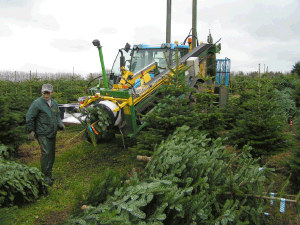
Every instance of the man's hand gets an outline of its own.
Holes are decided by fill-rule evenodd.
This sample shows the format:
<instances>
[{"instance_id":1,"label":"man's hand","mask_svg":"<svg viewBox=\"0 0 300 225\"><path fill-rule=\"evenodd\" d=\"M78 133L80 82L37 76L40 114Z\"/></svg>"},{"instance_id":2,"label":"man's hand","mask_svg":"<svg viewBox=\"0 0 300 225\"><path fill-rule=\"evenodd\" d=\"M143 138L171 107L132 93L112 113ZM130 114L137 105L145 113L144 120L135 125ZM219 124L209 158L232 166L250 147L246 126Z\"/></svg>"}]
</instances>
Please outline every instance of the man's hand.
<instances>
[{"instance_id":1,"label":"man's hand","mask_svg":"<svg viewBox=\"0 0 300 225\"><path fill-rule=\"evenodd\" d=\"M64 124L59 124L58 127L59 129L65 131L65 127Z\"/></svg>"},{"instance_id":2,"label":"man's hand","mask_svg":"<svg viewBox=\"0 0 300 225\"><path fill-rule=\"evenodd\" d=\"M33 131L32 130L28 137L28 139L33 140L34 140L35 136L35 132Z\"/></svg>"}]
</instances>

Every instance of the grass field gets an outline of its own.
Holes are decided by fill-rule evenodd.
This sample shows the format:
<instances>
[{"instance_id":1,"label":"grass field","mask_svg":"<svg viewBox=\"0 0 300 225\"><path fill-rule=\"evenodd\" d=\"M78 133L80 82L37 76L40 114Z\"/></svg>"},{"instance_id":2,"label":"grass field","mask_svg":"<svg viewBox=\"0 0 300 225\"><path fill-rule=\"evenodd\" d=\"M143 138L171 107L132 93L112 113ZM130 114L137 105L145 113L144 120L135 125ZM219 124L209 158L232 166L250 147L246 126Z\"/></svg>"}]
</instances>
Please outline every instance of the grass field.
<instances>
[{"instance_id":1,"label":"grass field","mask_svg":"<svg viewBox=\"0 0 300 225\"><path fill-rule=\"evenodd\" d=\"M123 144L121 136L117 136L114 141L107 143L100 144L96 147L89 143L82 140L81 135L74 138L80 131L74 131L74 128L68 127L66 132L59 132L57 136L56 157L53 169L53 176L55 179L53 186L49 188L49 192L47 196L43 196L34 203L22 206L18 208L9 208L6 213L0 215L0 224L26 224L30 225L35 224L63 224L63 221L67 219L74 203L77 194L88 190L90 182L94 179L103 177L108 168L117 171L126 171L130 172L137 162L131 158L130 153L124 150ZM36 141L21 146L19 151L20 155L19 161L27 165L40 168L40 163L39 161L41 153L37 141Z\"/></svg>"}]
</instances>

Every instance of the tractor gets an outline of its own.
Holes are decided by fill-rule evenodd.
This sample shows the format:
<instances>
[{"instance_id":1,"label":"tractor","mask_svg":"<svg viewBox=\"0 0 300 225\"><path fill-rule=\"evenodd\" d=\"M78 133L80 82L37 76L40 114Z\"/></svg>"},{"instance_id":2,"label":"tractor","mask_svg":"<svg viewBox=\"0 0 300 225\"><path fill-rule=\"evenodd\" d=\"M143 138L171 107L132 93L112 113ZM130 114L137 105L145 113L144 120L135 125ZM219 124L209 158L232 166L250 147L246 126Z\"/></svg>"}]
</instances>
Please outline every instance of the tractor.
<instances>
[{"instance_id":1,"label":"tractor","mask_svg":"<svg viewBox=\"0 0 300 225\"><path fill-rule=\"evenodd\" d=\"M104 83L104 87L99 86L88 89L89 95L80 106L81 110L88 106L89 107L100 108L108 113L110 120L110 125L106 124L108 132L106 138L110 138L119 133L127 137L133 137L147 125L141 120L140 115L145 115L150 112L153 107L152 103L156 101L157 97L167 97L165 96L160 96L159 87L166 84L169 75L172 75L168 65L173 69L181 69L185 66L189 67L185 74L185 79L189 86L198 90L202 88L204 82L204 78L208 76L213 77L217 75L216 55L221 49L221 44L214 43L210 32L208 38L208 43L201 43L191 49L191 38L188 38L188 45L183 44L173 43L163 43L160 45L148 45L142 44L131 46L127 43L124 48L120 49L114 62L112 68L111 72L107 77L105 69L102 51L102 47L99 40L94 40L93 45L98 48L102 72L102 76ZM226 104L227 94L227 89L223 84L214 85L214 87L212 91L216 93L216 103L222 107ZM101 132L92 125L89 132L93 132L97 135ZM176 56L180 66L177 68ZM99 135L98 140L102 139Z\"/></svg>"}]
</instances>

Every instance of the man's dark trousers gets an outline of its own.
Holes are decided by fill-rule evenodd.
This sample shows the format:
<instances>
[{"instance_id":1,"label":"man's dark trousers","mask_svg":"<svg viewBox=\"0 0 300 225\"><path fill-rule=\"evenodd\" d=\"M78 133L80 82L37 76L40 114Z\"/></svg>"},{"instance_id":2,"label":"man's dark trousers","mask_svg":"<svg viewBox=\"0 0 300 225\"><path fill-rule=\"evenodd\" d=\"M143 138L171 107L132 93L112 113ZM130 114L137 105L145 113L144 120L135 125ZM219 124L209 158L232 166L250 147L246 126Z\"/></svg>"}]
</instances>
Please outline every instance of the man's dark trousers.
<instances>
[{"instance_id":1,"label":"man's dark trousers","mask_svg":"<svg viewBox=\"0 0 300 225\"><path fill-rule=\"evenodd\" d=\"M37 135L38 142L41 148L41 150L42 156L40 160L41 164L41 170L42 172L45 176L45 180L51 180L52 176L52 168L54 163L55 157L55 148L56 136L55 136L52 138L48 138L47 135Z\"/></svg>"}]
</instances>

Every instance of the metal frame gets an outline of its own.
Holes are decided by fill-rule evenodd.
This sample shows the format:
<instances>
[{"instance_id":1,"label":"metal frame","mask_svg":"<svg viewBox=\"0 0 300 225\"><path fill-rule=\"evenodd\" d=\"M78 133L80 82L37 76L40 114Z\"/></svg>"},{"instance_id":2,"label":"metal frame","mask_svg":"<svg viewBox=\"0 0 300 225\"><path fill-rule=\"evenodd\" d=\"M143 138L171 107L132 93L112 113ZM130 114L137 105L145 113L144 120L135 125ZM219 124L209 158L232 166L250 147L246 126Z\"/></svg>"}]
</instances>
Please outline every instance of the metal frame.
<instances>
[{"instance_id":1,"label":"metal frame","mask_svg":"<svg viewBox=\"0 0 300 225\"><path fill-rule=\"evenodd\" d=\"M226 57L225 59L217 59L217 70L216 85L229 85L230 81L230 71L231 61L230 59ZM225 83L224 81L225 79Z\"/></svg>"}]
</instances>

